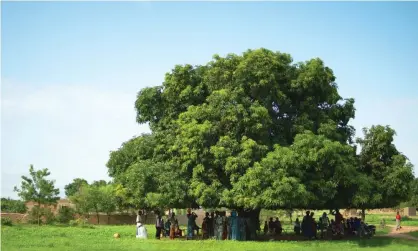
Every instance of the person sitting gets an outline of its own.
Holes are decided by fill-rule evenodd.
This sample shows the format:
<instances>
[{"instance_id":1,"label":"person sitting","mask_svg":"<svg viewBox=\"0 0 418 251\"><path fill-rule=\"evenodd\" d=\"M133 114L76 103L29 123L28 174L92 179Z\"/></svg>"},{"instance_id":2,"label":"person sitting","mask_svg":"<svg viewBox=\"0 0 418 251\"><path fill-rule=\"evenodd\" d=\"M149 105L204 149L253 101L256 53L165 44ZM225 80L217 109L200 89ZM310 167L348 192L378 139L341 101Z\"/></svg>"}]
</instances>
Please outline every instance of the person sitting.
<instances>
[{"instance_id":1,"label":"person sitting","mask_svg":"<svg viewBox=\"0 0 418 251\"><path fill-rule=\"evenodd\" d=\"M294 232L298 235L300 235L301 231L301 226L299 220L299 219L298 217L294 223Z\"/></svg>"},{"instance_id":2,"label":"person sitting","mask_svg":"<svg viewBox=\"0 0 418 251\"><path fill-rule=\"evenodd\" d=\"M179 224L177 219L175 219L174 227L175 229L175 237L182 237L183 235L183 231L184 230L180 229Z\"/></svg>"},{"instance_id":3,"label":"person sitting","mask_svg":"<svg viewBox=\"0 0 418 251\"><path fill-rule=\"evenodd\" d=\"M163 230L164 237L169 237L170 233L171 222L169 219L165 222L164 227L164 232Z\"/></svg>"},{"instance_id":4,"label":"person sitting","mask_svg":"<svg viewBox=\"0 0 418 251\"><path fill-rule=\"evenodd\" d=\"M283 230L282 225L278 217L276 217L276 219L274 223L275 233L276 234L280 235L281 234Z\"/></svg>"},{"instance_id":5,"label":"person sitting","mask_svg":"<svg viewBox=\"0 0 418 251\"><path fill-rule=\"evenodd\" d=\"M361 220L359 218L355 217L354 220L354 230L357 235L361 234L360 233L361 224Z\"/></svg>"},{"instance_id":6,"label":"person sitting","mask_svg":"<svg viewBox=\"0 0 418 251\"><path fill-rule=\"evenodd\" d=\"M338 233L338 229L337 225L334 220L335 219L331 219L331 230L334 236L335 235Z\"/></svg>"}]
</instances>

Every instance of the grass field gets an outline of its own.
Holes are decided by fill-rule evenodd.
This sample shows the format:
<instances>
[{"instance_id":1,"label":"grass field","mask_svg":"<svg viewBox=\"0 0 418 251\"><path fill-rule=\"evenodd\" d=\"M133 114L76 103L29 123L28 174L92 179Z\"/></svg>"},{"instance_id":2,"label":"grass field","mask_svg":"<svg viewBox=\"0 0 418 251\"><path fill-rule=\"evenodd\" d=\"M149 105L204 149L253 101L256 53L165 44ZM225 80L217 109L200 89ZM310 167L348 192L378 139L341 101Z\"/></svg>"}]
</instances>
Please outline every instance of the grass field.
<instances>
[{"instance_id":1,"label":"grass field","mask_svg":"<svg viewBox=\"0 0 418 251\"><path fill-rule=\"evenodd\" d=\"M411 232L408 234L414 237L418 238L418 231L413 231L415 232Z\"/></svg>"},{"instance_id":2,"label":"grass field","mask_svg":"<svg viewBox=\"0 0 418 251\"><path fill-rule=\"evenodd\" d=\"M99 226L92 228L69 227L63 226L46 226L18 225L13 227L2 226L1 233L1 240L2 250L6 251L45 250L99 250L120 251L125 250L129 251L136 250L160 250L187 251L191 250L206 251L214 250L218 251L235 250L249 251L298 250L314 251L335 250L389 250L416 251L418 246L418 242L408 240L394 239L383 237L377 237L367 240L316 241L300 241L248 242L224 241L187 241L179 240L171 241L166 239L162 240L154 240L152 237L156 230L151 226L147 227L149 240L137 240L135 237L135 226ZM121 235L121 239L114 239L113 234L117 232Z\"/></svg>"},{"instance_id":3,"label":"grass field","mask_svg":"<svg viewBox=\"0 0 418 251\"><path fill-rule=\"evenodd\" d=\"M384 218L387 225L395 225L396 223L394 215L376 214L367 214L366 217L366 222L371 224L380 225L381 220ZM401 225L406 226L418 226L418 217L414 216L416 217L402 217Z\"/></svg>"}]
</instances>

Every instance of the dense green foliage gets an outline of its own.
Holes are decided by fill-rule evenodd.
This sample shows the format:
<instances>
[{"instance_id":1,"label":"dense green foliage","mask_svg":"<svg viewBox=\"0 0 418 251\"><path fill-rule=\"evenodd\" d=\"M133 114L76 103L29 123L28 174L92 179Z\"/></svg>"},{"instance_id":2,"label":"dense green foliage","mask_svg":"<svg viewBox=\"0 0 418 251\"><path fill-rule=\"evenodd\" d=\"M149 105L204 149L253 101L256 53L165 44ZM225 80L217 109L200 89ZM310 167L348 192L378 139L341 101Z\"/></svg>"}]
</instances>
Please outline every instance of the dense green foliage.
<instances>
[{"instance_id":1,"label":"dense green foliage","mask_svg":"<svg viewBox=\"0 0 418 251\"><path fill-rule=\"evenodd\" d=\"M8 217L1 217L1 225L4 226L12 226L13 224L12 220Z\"/></svg>"},{"instance_id":2,"label":"dense green foliage","mask_svg":"<svg viewBox=\"0 0 418 251\"><path fill-rule=\"evenodd\" d=\"M411 187L410 196L410 200L405 204L410 207L416 207L418 210L418 178L414 178L416 179L412 182Z\"/></svg>"},{"instance_id":3,"label":"dense green foliage","mask_svg":"<svg viewBox=\"0 0 418 251\"><path fill-rule=\"evenodd\" d=\"M98 182L94 182L90 185L86 184L82 185L74 195L69 198L76 206L76 211L82 215L86 215L92 212L96 214L98 222L99 224L99 213L103 212L109 215L117 210L118 203L118 199L121 194L119 185L109 184L100 181Z\"/></svg>"},{"instance_id":4,"label":"dense green foliage","mask_svg":"<svg viewBox=\"0 0 418 251\"><path fill-rule=\"evenodd\" d=\"M395 131L388 126L377 126L372 126L370 129L364 128L364 138L356 140L362 148L359 157L360 163L359 167L360 171L358 177L360 190L356 192L355 205L365 209L394 207L405 201L409 200L411 196L411 185L414 180L414 176L412 172L413 166L403 154L398 151L393 143Z\"/></svg>"},{"instance_id":5,"label":"dense green foliage","mask_svg":"<svg viewBox=\"0 0 418 251\"><path fill-rule=\"evenodd\" d=\"M50 208L46 207L44 207L34 206L28 213L28 217L27 219L28 223L35 224L39 224L37 225L44 224L50 224L54 222L56 220L54 215Z\"/></svg>"},{"instance_id":6,"label":"dense green foliage","mask_svg":"<svg viewBox=\"0 0 418 251\"><path fill-rule=\"evenodd\" d=\"M361 207L372 208L406 199L404 195L412 175L411 164L393 147L393 130L387 127L383 132L374 129L366 130L365 139L356 141L364 148L358 157L353 139L354 128L348 124L355 114L354 99L344 98L339 95L333 72L318 58L294 64L290 55L262 49L248 51L240 55L230 54L225 57L215 56L211 62L201 66L178 65L166 75L163 85L141 89L135 103L138 123L148 123L153 133L136 137L122 144L121 148L111 153L107 164L109 175L126 190L126 197L130 206L138 208L179 207L193 207L200 205L208 208L225 207L243 210L309 208L330 208ZM379 138L385 137L377 147L368 148L369 139L375 136ZM376 154L387 154L386 160L369 164ZM387 181L386 185L376 184L382 179Z\"/></svg>"},{"instance_id":7,"label":"dense green foliage","mask_svg":"<svg viewBox=\"0 0 418 251\"><path fill-rule=\"evenodd\" d=\"M10 198L1 198L1 212L8 213L25 213L27 210L26 206L24 201L18 200L14 200Z\"/></svg>"},{"instance_id":8,"label":"dense green foliage","mask_svg":"<svg viewBox=\"0 0 418 251\"><path fill-rule=\"evenodd\" d=\"M69 207L61 207L60 209L59 207L58 213L56 216L56 220L57 222L66 224L70 222L70 221L74 219L74 215L75 213L74 209L73 209Z\"/></svg>"},{"instance_id":9,"label":"dense green foliage","mask_svg":"<svg viewBox=\"0 0 418 251\"><path fill-rule=\"evenodd\" d=\"M83 185L87 185L89 183L84 179L80 178L76 178L71 183L66 185L64 188L65 190L65 194L67 198L71 197L72 196L79 191L79 190Z\"/></svg>"}]
</instances>

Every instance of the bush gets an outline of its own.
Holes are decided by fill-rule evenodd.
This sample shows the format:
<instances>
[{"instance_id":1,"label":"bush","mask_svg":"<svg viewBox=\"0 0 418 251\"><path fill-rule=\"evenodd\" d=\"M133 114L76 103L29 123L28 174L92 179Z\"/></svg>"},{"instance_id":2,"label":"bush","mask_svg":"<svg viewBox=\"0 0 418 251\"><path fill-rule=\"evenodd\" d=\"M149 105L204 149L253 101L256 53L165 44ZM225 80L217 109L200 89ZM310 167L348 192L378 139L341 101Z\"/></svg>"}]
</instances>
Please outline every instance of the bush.
<instances>
[{"instance_id":1,"label":"bush","mask_svg":"<svg viewBox=\"0 0 418 251\"><path fill-rule=\"evenodd\" d=\"M1 210L2 212L15 213L26 213L27 209L25 204L23 201L10 199L11 198L1 198Z\"/></svg>"},{"instance_id":2,"label":"bush","mask_svg":"<svg viewBox=\"0 0 418 251\"><path fill-rule=\"evenodd\" d=\"M37 206L35 206L29 211L28 218L28 222L32 224L38 224L38 218L40 218L39 221L40 224L50 224L54 222L55 220L55 218L52 212L49 208L41 208Z\"/></svg>"},{"instance_id":3,"label":"bush","mask_svg":"<svg viewBox=\"0 0 418 251\"><path fill-rule=\"evenodd\" d=\"M13 225L12 220L8 217L1 217L1 225L4 226L11 226Z\"/></svg>"},{"instance_id":4,"label":"bush","mask_svg":"<svg viewBox=\"0 0 418 251\"><path fill-rule=\"evenodd\" d=\"M66 207L61 207L58 212L58 214L56 217L57 222L67 224L72 220L74 220L74 211L72 208Z\"/></svg>"}]
</instances>

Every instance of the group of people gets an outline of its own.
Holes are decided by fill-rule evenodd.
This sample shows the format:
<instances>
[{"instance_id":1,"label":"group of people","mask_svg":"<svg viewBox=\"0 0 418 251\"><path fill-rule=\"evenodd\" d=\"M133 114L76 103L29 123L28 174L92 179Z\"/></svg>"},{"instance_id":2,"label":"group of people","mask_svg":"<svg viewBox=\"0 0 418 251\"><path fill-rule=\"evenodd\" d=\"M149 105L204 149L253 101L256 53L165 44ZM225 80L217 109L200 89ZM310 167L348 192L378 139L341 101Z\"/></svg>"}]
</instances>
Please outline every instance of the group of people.
<instances>
[{"instance_id":1,"label":"group of people","mask_svg":"<svg viewBox=\"0 0 418 251\"><path fill-rule=\"evenodd\" d=\"M336 217L330 221L328 214L324 212L317 222L314 216L314 212L307 211L305 216L304 216L301 225L298 218L296 221L294 227L294 233L298 234L302 233L306 237L310 239L314 238L317 239L317 232L320 231L321 238L324 238L324 234L328 231L332 231L334 233L343 233L344 228L343 225L343 217L339 211L339 210L330 213Z\"/></svg>"},{"instance_id":2,"label":"group of people","mask_svg":"<svg viewBox=\"0 0 418 251\"><path fill-rule=\"evenodd\" d=\"M226 216L226 211L216 211L210 213L206 212L203 219L202 228L202 239L209 239L213 238L217 240L245 240L250 237L249 225L247 219L238 217L236 212L234 211L230 213L230 216Z\"/></svg>"},{"instance_id":3,"label":"group of people","mask_svg":"<svg viewBox=\"0 0 418 251\"><path fill-rule=\"evenodd\" d=\"M248 218L238 217L235 211L231 212L231 215L227 217L225 211L206 212L201 229L196 223L197 215L188 208L187 215L187 239L192 239L199 234L199 230L202 229L202 239L208 239L213 238L219 240L242 240L251 239L251 222ZM375 232L375 227L362 222L360 218L354 217L344 219L338 209L330 213L336 217L330 220L325 212L322 215L317 221L314 217L314 212L307 211L301 223L297 217L294 226L294 231L297 235L301 234L309 239L317 238L318 230L320 233L320 237L324 238L325 233L335 235L366 235ZM158 211L155 223L156 233L155 237L159 240L161 236L173 238L184 236L184 230L180 229L179 223L174 213L170 214L166 221L163 220L161 215ZM278 217L275 220L271 218L264 223L264 234L279 235L283 232L282 224ZM142 212L139 211L136 219L137 225L137 229L136 234L137 238L147 238L147 232L142 220ZM396 216L397 226L397 230L401 228L400 223L401 218L398 211ZM254 223L257 227L260 223Z\"/></svg>"},{"instance_id":4,"label":"group of people","mask_svg":"<svg viewBox=\"0 0 418 251\"><path fill-rule=\"evenodd\" d=\"M162 218L161 213L157 212L155 223L156 232L155 236L158 240L162 236L166 237L170 236L170 239L174 239L175 237L179 237L183 235L183 231L180 229L177 218L175 217L175 213L172 213L169 218L165 222ZM143 214L140 210L137 215L136 222L136 237L140 239L146 239L147 237L147 231L144 224L142 218Z\"/></svg>"},{"instance_id":5,"label":"group of people","mask_svg":"<svg viewBox=\"0 0 418 251\"><path fill-rule=\"evenodd\" d=\"M199 234L200 228L202 232L202 239L208 239L213 238L219 240L244 240L250 236L249 229L249 225L247 219L237 217L237 212L231 212L231 214L228 218L225 211L218 211L210 213L206 212L201 228L196 223L197 215L188 208L187 217L187 239L192 239ZM165 222L158 211L155 222L156 233L155 236L159 240L161 236L170 237L171 240L185 235L183 230L180 227L174 212L171 214ZM142 220L142 212L138 212L137 219L137 226L136 237L143 239L147 238L147 232Z\"/></svg>"},{"instance_id":6,"label":"group of people","mask_svg":"<svg viewBox=\"0 0 418 251\"><path fill-rule=\"evenodd\" d=\"M330 213L336 217L330 220L325 212L322 215L317 222L314 216L314 212L307 211L302 221L302 225L297 218L294 227L294 232L298 234L302 233L305 237L309 239L318 238L317 235L318 231L320 231L320 237L325 239L325 234L336 236L351 235L357 235L361 236L374 234L375 230L375 226L365 224L360 218L354 217L344 219L341 213L337 210Z\"/></svg>"},{"instance_id":7,"label":"group of people","mask_svg":"<svg viewBox=\"0 0 418 251\"><path fill-rule=\"evenodd\" d=\"M264 234L267 235L267 234L274 235L274 234L279 235L283 232L283 229L282 224L278 217L277 216L274 222L272 217L271 219L270 217L269 222L265 221L264 226Z\"/></svg>"}]
</instances>

